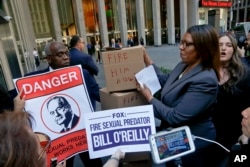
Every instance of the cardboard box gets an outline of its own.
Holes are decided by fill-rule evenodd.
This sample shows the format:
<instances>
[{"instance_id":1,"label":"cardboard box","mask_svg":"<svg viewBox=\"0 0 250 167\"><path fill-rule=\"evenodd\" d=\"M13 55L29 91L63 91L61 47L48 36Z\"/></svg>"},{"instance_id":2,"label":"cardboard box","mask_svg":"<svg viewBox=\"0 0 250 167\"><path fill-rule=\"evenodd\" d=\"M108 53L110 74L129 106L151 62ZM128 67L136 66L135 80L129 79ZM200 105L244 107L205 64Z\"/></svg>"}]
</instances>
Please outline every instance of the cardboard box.
<instances>
[{"instance_id":1,"label":"cardboard box","mask_svg":"<svg viewBox=\"0 0 250 167\"><path fill-rule=\"evenodd\" d=\"M144 97L136 90L129 91L117 92L110 93L107 89L108 88L104 88L100 89L101 109L104 110L118 108L124 107L128 107L148 104L148 103ZM151 154L150 152L136 152L132 153L126 153L125 158L121 161L120 166L123 167L151 167L152 163Z\"/></svg>"},{"instance_id":2,"label":"cardboard box","mask_svg":"<svg viewBox=\"0 0 250 167\"><path fill-rule=\"evenodd\" d=\"M145 67L143 56L143 47L141 46L135 46L137 47L122 48L124 49L102 52L102 57L104 68L104 72L106 81L106 85L109 92L128 90L135 89L136 87L136 80L134 75L138 72Z\"/></svg>"},{"instance_id":3,"label":"cardboard box","mask_svg":"<svg viewBox=\"0 0 250 167\"><path fill-rule=\"evenodd\" d=\"M122 92L117 92L111 93L106 89L108 88L101 88L100 91L101 109L104 110L118 108L125 107L136 106L140 105L144 105L148 104L144 96L141 95L137 90Z\"/></svg>"}]
</instances>

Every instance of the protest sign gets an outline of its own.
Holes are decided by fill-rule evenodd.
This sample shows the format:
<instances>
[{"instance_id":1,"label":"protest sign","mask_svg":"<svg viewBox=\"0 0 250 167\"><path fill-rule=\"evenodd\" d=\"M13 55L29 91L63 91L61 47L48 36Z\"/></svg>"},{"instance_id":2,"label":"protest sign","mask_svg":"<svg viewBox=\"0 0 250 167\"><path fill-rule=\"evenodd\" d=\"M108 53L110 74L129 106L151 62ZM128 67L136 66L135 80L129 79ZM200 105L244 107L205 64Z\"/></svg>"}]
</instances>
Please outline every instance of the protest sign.
<instances>
[{"instance_id":1,"label":"protest sign","mask_svg":"<svg viewBox=\"0 0 250 167\"><path fill-rule=\"evenodd\" d=\"M115 50L104 52L102 52L102 57L105 77L108 91L111 92L125 90L136 89L136 85L135 74L145 67L144 61L143 58L143 47L141 46L137 46L135 47L123 48L119 50Z\"/></svg>"},{"instance_id":2,"label":"protest sign","mask_svg":"<svg viewBox=\"0 0 250 167\"><path fill-rule=\"evenodd\" d=\"M84 113L85 124L86 128L90 158L95 158L102 157L110 155L115 152L117 148L121 149L124 152L131 152L150 151L150 148L148 139L149 135L154 134L155 132L155 122L153 112L153 108L151 104L142 106L123 108L102 111L100 112Z\"/></svg>"},{"instance_id":3,"label":"protest sign","mask_svg":"<svg viewBox=\"0 0 250 167\"><path fill-rule=\"evenodd\" d=\"M55 70L49 72L17 79L13 79L18 93L22 88L26 97L25 111L29 112L34 117L33 132L42 132L50 136L52 141L51 145L47 151L47 160L49 165L50 158L57 157L58 161L59 162L76 154L87 150L87 141L84 121L83 116L83 112L92 112L93 110L89 97L82 72L81 66L73 66Z\"/></svg>"}]
</instances>

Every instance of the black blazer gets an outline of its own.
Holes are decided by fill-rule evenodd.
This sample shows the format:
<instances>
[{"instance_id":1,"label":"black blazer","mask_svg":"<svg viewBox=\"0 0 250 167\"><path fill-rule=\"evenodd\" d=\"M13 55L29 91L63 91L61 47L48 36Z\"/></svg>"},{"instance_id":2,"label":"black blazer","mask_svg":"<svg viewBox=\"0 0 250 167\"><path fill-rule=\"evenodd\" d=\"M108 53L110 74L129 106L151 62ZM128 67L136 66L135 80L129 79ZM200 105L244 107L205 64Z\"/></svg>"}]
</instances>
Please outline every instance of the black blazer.
<instances>
[{"instance_id":1,"label":"black blazer","mask_svg":"<svg viewBox=\"0 0 250 167\"><path fill-rule=\"evenodd\" d=\"M65 131L64 127L60 132L62 133L70 130L74 128L77 124L79 120L79 117L78 116L74 114L72 122L71 127Z\"/></svg>"}]
</instances>

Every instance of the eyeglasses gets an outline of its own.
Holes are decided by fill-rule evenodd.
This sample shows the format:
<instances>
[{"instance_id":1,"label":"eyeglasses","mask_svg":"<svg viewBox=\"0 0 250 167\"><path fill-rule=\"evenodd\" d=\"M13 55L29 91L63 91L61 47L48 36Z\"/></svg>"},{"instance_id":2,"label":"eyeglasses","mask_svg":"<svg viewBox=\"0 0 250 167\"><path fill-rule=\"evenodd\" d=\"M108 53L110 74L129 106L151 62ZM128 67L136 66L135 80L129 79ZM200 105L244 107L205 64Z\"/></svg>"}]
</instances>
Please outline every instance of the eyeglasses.
<instances>
[{"instance_id":1,"label":"eyeglasses","mask_svg":"<svg viewBox=\"0 0 250 167\"><path fill-rule=\"evenodd\" d=\"M39 140L40 144L40 146L42 150L38 157L38 160L40 160L43 155L47 150L49 147L51 143L51 140L49 136L43 133L39 132L35 132L35 134Z\"/></svg>"},{"instance_id":2,"label":"eyeglasses","mask_svg":"<svg viewBox=\"0 0 250 167\"><path fill-rule=\"evenodd\" d=\"M184 50L187 46L188 48L189 46L194 45L194 43L185 41L183 40L181 40L179 45L183 45L182 46Z\"/></svg>"},{"instance_id":3,"label":"eyeglasses","mask_svg":"<svg viewBox=\"0 0 250 167\"><path fill-rule=\"evenodd\" d=\"M60 58L64 58L66 56L67 57L71 56L69 55L69 51L64 51L66 52L60 52L56 53L56 56Z\"/></svg>"}]
</instances>

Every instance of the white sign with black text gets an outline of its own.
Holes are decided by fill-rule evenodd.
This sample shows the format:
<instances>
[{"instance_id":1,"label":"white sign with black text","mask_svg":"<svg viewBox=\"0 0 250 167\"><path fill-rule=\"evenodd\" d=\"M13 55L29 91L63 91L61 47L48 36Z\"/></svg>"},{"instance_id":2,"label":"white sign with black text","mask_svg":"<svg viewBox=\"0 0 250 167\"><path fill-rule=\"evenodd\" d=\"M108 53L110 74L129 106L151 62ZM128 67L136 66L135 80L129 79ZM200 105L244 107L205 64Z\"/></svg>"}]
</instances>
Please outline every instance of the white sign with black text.
<instances>
[{"instance_id":1,"label":"white sign with black text","mask_svg":"<svg viewBox=\"0 0 250 167\"><path fill-rule=\"evenodd\" d=\"M150 151L149 140L148 140L150 135L156 133L155 127L155 123L152 104L142 106L123 108L101 111L100 112L84 113L85 124L86 128L87 137L89 153L91 158L97 158L107 156L113 154L118 148L124 152L131 152Z\"/></svg>"}]
</instances>

